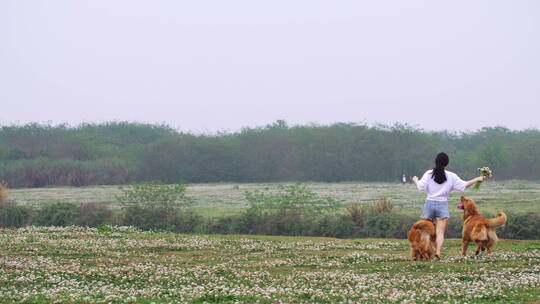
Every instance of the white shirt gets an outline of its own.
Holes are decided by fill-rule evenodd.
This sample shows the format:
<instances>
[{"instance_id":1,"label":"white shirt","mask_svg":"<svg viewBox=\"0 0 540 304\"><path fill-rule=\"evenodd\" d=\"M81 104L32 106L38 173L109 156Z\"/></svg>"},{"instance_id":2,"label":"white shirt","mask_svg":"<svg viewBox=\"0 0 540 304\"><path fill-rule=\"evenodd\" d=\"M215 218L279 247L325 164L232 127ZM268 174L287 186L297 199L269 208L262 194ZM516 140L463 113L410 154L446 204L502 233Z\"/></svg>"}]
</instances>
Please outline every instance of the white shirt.
<instances>
[{"instance_id":1,"label":"white shirt","mask_svg":"<svg viewBox=\"0 0 540 304\"><path fill-rule=\"evenodd\" d=\"M427 170L424 174L422 178L418 181L417 186L418 190L425 192L427 192L427 200L446 202L448 201L448 195L453 191L459 191L463 192L466 188L466 182L459 178L455 173L445 170L445 174L447 179L444 183L438 184L432 177L432 170Z\"/></svg>"}]
</instances>

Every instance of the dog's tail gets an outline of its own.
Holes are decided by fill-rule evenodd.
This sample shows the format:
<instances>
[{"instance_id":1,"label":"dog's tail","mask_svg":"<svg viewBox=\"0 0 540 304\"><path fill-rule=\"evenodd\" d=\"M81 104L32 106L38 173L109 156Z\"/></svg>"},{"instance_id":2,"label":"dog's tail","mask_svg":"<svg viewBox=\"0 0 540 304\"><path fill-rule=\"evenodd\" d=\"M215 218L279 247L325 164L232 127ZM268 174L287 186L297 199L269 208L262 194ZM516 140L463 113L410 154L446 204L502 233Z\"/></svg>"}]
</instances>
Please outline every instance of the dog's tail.
<instances>
[{"instance_id":1,"label":"dog's tail","mask_svg":"<svg viewBox=\"0 0 540 304\"><path fill-rule=\"evenodd\" d=\"M488 221L487 226L490 228L496 228L501 226L505 224L507 219L507 217L505 213L501 212L499 213L498 213L496 218L488 219Z\"/></svg>"},{"instance_id":2,"label":"dog's tail","mask_svg":"<svg viewBox=\"0 0 540 304\"><path fill-rule=\"evenodd\" d=\"M424 254L424 258L426 259L430 259L433 249L432 246L432 236L430 232L428 231L424 231L421 233L421 237L422 249Z\"/></svg>"}]
</instances>

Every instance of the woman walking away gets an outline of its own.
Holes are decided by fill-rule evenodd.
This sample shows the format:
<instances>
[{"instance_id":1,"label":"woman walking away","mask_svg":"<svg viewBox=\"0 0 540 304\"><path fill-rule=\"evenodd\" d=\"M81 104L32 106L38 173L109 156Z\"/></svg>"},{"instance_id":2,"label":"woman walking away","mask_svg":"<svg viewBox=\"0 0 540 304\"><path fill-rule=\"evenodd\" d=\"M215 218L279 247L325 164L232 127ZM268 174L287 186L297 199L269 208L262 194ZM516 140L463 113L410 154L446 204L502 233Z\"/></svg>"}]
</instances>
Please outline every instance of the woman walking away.
<instances>
[{"instance_id":1,"label":"woman walking away","mask_svg":"<svg viewBox=\"0 0 540 304\"><path fill-rule=\"evenodd\" d=\"M463 192L466 188L478 182L481 182L485 179L481 176L468 181L464 181L460 178L455 173L445 170L449 163L449 156L442 152L436 156L435 163L435 167L431 170L426 171L419 181L417 176L413 176L413 181L416 185L419 191L427 192L427 197L424 206L422 218L434 221L436 226L436 258L440 259L442 247L444 242L444 235L450 215L448 207L448 195L453 191L459 191Z\"/></svg>"}]
</instances>

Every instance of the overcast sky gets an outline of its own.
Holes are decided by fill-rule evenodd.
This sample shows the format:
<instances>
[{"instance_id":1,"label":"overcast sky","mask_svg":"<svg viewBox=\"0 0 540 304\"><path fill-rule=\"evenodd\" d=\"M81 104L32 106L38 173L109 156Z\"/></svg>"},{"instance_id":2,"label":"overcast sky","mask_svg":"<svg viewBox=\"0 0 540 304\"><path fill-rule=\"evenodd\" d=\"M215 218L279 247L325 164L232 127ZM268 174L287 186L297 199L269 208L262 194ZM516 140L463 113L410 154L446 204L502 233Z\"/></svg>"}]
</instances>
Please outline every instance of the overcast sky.
<instances>
[{"instance_id":1,"label":"overcast sky","mask_svg":"<svg viewBox=\"0 0 540 304\"><path fill-rule=\"evenodd\" d=\"M116 121L164 122L176 128L198 132L234 131L244 126L261 126L282 118L292 124L351 122L371 124L403 122L428 130L473 130L486 126L500 125L515 129L540 128L540 0L476 1L383 1L246 0L184 1L88 0L50 1L0 0L0 124L35 122L70 123Z\"/></svg>"}]
</instances>

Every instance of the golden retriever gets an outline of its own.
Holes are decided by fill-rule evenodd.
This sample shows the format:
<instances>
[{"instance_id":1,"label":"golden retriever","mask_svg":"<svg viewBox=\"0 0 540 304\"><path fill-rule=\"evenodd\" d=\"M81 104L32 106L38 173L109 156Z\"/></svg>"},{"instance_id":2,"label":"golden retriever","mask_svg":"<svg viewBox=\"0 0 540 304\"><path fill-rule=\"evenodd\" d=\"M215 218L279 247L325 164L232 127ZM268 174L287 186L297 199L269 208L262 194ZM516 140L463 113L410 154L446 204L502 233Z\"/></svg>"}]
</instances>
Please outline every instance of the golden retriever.
<instances>
[{"instance_id":1,"label":"golden retriever","mask_svg":"<svg viewBox=\"0 0 540 304\"><path fill-rule=\"evenodd\" d=\"M411 249L410 254L412 260L430 260L434 256L435 250L435 243L436 237L435 230L435 226L433 222L429 220L424 219L415 223L408 232L408 239L411 245Z\"/></svg>"},{"instance_id":2,"label":"golden retriever","mask_svg":"<svg viewBox=\"0 0 540 304\"><path fill-rule=\"evenodd\" d=\"M464 211L463 218L464 220L462 238L462 255L465 257L469 242L474 242L478 245L474 254L477 255L482 251L487 250L489 256L491 253L493 244L499 240L494 229L505 224L507 217L505 213L499 212L496 218L488 219L481 216L474 201L462 196L461 201Z\"/></svg>"}]
</instances>

